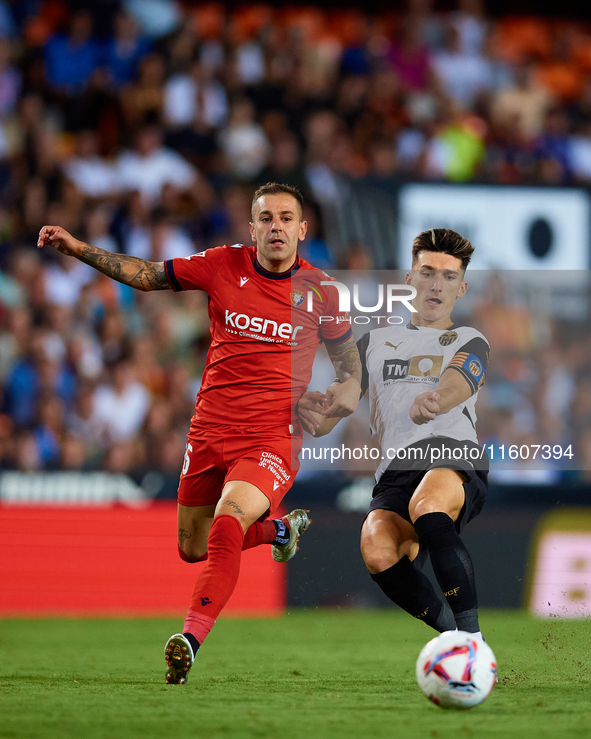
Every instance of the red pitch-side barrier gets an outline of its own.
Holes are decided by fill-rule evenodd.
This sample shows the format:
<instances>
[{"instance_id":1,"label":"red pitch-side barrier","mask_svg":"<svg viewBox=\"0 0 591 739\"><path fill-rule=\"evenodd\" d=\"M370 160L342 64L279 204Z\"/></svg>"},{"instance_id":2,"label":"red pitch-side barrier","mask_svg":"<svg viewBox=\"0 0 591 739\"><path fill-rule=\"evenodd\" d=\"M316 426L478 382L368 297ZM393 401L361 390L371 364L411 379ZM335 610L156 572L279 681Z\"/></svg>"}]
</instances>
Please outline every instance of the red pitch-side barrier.
<instances>
[{"instance_id":1,"label":"red pitch-side barrier","mask_svg":"<svg viewBox=\"0 0 591 739\"><path fill-rule=\"evenodd\" d=\"M187 564L178 557L176 539L176 503L158 502L145 508L78 506L0 506L0 616L183 616L187 609L192 588L202 564ZM286 604L286 567L271 560L270 546L262 546L243 553L240 577L235 591L223 612L224 616L277 616L284 612Z\"/></svg>"}]
</instances>

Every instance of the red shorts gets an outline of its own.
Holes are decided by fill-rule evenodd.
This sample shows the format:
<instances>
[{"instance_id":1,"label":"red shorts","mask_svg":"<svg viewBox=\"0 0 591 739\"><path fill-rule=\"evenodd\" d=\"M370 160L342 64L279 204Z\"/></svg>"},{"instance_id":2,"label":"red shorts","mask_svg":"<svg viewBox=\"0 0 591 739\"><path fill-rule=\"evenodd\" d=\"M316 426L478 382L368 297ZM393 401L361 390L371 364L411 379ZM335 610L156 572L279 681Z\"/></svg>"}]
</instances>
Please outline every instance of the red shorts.
<instances>
[{"instance_id":1,"label":"red shorts","mask_svg":"<svg viewBox=\"0 0 591 739\"><path fill-rule=\"evenodd\" d=\"M300 465L298 457L301 447L303 434L299 424L293 426L294 432L290 433L286 424L279 427L241 427L225 425L200 425L192 423L188 436L188 441L178 491L178 502L185 506L213 505L219 501L224 484L232 480L246 481L258 487L269 500L271 512L275 510L291 487Z\"/></svg>"}]
</instances>

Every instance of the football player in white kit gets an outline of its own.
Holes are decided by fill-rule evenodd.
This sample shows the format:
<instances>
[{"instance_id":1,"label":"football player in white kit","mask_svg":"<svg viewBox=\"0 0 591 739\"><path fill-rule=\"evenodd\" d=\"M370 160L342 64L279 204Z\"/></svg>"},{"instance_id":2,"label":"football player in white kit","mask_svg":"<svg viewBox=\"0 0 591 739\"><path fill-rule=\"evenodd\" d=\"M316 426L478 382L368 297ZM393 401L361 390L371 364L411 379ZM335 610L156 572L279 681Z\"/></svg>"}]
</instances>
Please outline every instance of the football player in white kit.
<instances>
[{"instance_id":1,"label":"football player in white kit","mask_svg":"<svg viewBox=\"0 0 591 739\"><path fill-rule=\"evenodd\" d=\"M372 501L361 531L361 551L370 575L388 597L412 615L440 632L457 629L480 634L472 560L459 534L464 525L481 511L487 490L488 458L477 442L475 408L478 391L485 378L490 348L484 336L473 328L455 325L451 316L456 300L466 294L465 272L475 247L466 239L449 229L431 229L416 236L412 251L412 271L406 275L406 283L417 288L410 321L404 326L389 325L369 331L357 342L363 367L362 394L369 391L371 430L376 437L381 454ZM299 415L305 427L318 437L327 433L341 420L322 416L324 395L308 391L299 402ZM418 565L428 553L445 601L439 596Z\"/></svg>"}]
</instances>

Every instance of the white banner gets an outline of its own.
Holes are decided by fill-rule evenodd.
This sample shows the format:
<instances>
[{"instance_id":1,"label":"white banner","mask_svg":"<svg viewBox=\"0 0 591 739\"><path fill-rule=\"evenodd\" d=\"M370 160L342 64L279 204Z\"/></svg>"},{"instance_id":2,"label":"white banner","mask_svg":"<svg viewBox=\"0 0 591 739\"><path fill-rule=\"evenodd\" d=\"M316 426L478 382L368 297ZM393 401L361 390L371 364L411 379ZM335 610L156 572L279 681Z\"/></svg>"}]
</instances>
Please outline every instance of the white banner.
<instances>
[{"instance_id":1,"label":"white banner","mask_svg":"<svg viewBox=\"0 0 591 739\"><path fill-rule=\"evenodd\" d=\"M585 191L572 188L545 188L474 185L457 186L434 184L410 184L402 187L400 193L399 241L400 267L406 269L410 267L410 251L414 237L419 233L430 228L450 228L468 238L476 248L470 269L569 270L587 270L590 266L590 213L589 196Z\"/></svg>"}]
</instances>

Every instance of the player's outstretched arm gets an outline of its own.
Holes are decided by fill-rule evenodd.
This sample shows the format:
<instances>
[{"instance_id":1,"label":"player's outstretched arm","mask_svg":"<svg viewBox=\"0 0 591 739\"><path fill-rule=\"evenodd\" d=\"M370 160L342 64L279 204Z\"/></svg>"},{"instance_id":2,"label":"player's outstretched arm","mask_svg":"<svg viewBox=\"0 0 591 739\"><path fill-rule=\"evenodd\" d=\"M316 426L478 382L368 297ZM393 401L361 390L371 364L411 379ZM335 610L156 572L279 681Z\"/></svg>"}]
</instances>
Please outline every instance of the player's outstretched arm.
<instances>
[{"instance_id":1,"label":"player's outstretched arm","mask_svg":"<svg viewBox=\"0 0 591 739\"><path fill-rule=\"evenodd\" d=\"M337 382L333 383L326 391L327 400L323 415L329 418L335 417L340 418L350 415L355 411L361 395L361 362L358 349L354 339L351 335L345 342L336 345L326 344L327 350L336 372Z\"/></svg>"},{"instance_id":2,"label":"player's outstretched arm","mask_svg":"<svg viewBox=\"0 0 591 739\"><path fill-rule=\"evenodd\" d=\"M91 245L74 238L71 234L61 227L46 225L41 229L36 247L41 248L49 245L62 253L76 258L119 282L143 291L172 289L166 275L163 262L154 262L123 254L115 254Z\"/></svg>"},{"instance_id":3,"label":"player's outstretched arm","mask_svg":"<svg viewBox=\"0 0 591 739\"><path fill-rule=\"evenodd\" d=\"M436 391L426 391L416 396L409 413L411 419L416 425L421 425L433 420L439 415L447 413L453 408L467 400L474 393L469 384L460 373L452 369L448 369L443 373Z\"/></svg>"}]
</instances>

